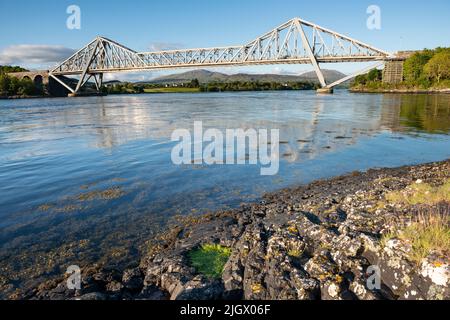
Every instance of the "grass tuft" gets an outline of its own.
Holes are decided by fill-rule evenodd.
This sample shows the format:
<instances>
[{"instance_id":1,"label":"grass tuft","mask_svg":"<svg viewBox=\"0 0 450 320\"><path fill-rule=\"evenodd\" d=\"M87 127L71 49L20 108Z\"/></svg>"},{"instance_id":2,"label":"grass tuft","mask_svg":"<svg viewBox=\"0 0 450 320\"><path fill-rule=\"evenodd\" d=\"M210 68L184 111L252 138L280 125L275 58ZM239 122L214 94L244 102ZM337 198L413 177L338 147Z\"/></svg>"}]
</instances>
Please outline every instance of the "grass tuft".
<instances>
[{"instance_id":1,"label":"grass tuft","mask_svg":"<svg viewBox=\"0 0 450 320\"><path fill-rule=\"evenodd\" d=\"M198 248L193 250L188 254L190 261L191 265L195 268L197 272L202 274L208 277L208 278L217 279L221 278L225 264L226 264L231 254L231 249L214 244L206 244Z\"/></svg>"},{"instance_id":2,"label":"grass tuft","mask_svg":"<svg viewBox=\"0 0 450 320\"><path fill-rule=\"evenodd\" d=\"M412 245L412 250L409 257L415 263L419 264L432 253L437 253L446 256L450 255L450 207L448 203L443 203L438 206L422 208L419 212L417 217L413 223L404 229L398 232L386 234L381 240L381 245L385 247L389 240L397 238L408 242Z\"/></svg>"},{"instance_id":3,"label":"grass tuft","mask_svg":"<svg viewBox=\"0 0 450 320\"><path fill-rule=\"evenodd\" d=\"M424 183L415 183L409 186L404 190L391 192L386 195L386 199L388 202L395 203L414 205L424 204L428 205L432 205L437 204L441 202L450 202L450 179L447 179L442 186L432 186L428 184Z\"/></svg>"},{"instance_id":4,"label":"grass tuft","mask_svg":"<svg viewBox=\"0 0 450 320\"><path fill-rule=\"evenodd\" d=\"M419 213L419 216L415 222L401 232L400 238L409 241L412 245L413 249L411 255L411 259L416 262L419 263L433 252L435 252L446 255L450 254L450 222L449 205L443 208L434 209L429 207L427 211Z\"/></svg>"}]
</instances>

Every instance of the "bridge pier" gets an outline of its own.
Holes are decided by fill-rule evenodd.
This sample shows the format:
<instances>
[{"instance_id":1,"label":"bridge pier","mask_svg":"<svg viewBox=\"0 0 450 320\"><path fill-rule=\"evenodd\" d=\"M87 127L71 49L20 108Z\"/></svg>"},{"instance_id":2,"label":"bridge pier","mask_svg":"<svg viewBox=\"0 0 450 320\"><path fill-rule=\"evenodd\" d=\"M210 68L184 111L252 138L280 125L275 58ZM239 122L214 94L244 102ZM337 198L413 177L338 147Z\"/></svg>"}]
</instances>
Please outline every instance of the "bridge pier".
<instances>
[{"instance_id":1,"label":"bridge pier","mask_svg":"<svg viewBox=\"0 0 450 320\"><path fill-rule=\"evenodd\" d=\"M316 90L318 94L332 94L334 93L334 89L332 88L320 88Z\"/></svg>"},{"instance_id":2,"label":"bridge pier","mask_svg":"<svg viewBox=\"0 0 450 320\"><path fill-rule=\"evenodd\" d=\"M81 97L98 96L107 96L107 94L106 93L96 92L87 92L89 93L84 92L82 93L79 92L75 93L70 93L66 96L69 97Z\"/></svg>"}]
</instances>

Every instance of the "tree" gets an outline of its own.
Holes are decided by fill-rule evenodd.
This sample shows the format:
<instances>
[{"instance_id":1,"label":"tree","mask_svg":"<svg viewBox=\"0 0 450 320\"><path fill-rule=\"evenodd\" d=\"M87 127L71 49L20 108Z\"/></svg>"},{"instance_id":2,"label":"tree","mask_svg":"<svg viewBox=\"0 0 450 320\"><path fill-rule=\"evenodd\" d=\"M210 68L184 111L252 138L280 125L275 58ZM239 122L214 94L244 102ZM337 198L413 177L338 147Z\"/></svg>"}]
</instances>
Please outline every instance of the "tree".
<instances>
[{"instance_id":1,"label":"tree","mask_svg":"<svg viewBox=\"0 0 450 320\"><path fill-rule=\"evenodd\" d=\"M404 62L404 76L406 81L410 82L414 82L420 79L423 75L423 68L430 60L434 56L434 51L425 49L421 52L418 52L414 54Z\"/></svg>"},{"instance_id":2,"label":"tree","mask_svg":"<svg viewBox=\"0 0 450 320\"><path fill-rule=\"evenodd\" d=\"M381 80L382 76L382 75L381 71L377 69L373 69L368 73L366 77L368 81L376 81Z\"/></svg>"},{"instance_id":3,"label":"tree","mask_svg":"<svg viewBox=\"0 0 450 320\"><path fill-rule=\"evenodd\" d=\"M355 77L353 84L356 85L365 85L367 81L366 75L357 75L359 76Z\"/></svg>"},{"instance_id":4,"label":"tree","mask_svg":"<svg viewBox=\"0 0 450 320\"><path fill-rule=\"evenodd\" d=\"M36 94L36 88L33 82L29 79L21 79L23 80L19 80L17 89L16 93L17 95L26 96L30 96Z\"/></svg>"},{"instance_id":5,"label":"tree","mask_svg":"<svg viewBox=\"0 0 450 320\"><path fill-rule=\"evenodd\" d=\"M199 80L198 79L194 79L189 83L188 87L193 88L199 88L200 86Z\"/></svg>"},{"instance_id":6,"label":"tree","mask_svg":"<svg viewBox=\"0 0 450 320\"><path fill-rule=\"evenodd\" d=\"M0 72L9 73L19 72L23 72L28 71L28 70L18 66L1 66L0 64Z\"/></svg>"},{"instance_id":7,"label":"tree","mask_svg":"<svg viewBox=\"0 0 450 320\"><path fill-rule=\"evenodd\" d=\"M431 79L436 80L438 84L442 79L450 78L450 52L444 50L434 55L434 57L425 65L424 70L425 74Z\"/></svg>"},{"instance_id":8,"label":"tree","mask_svg":"<svg viewBox=\"0 0 450 320\"><path fill-rule=\"evenodd\" d=\"M9 86L10 88L10 77L4 73L0 71L0 96L8 96Z\"/></svg>"}]
</instances>

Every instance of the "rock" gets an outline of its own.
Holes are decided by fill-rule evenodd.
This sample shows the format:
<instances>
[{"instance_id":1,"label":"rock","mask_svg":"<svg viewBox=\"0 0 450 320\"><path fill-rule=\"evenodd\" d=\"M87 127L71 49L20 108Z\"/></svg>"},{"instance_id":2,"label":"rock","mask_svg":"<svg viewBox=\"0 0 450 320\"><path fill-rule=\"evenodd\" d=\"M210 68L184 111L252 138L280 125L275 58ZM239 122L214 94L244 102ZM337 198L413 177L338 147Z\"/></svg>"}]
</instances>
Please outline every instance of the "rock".
<instances>
[{"instance_id":1,"label":"rock","mask_svg":"<svg viewBox=\"0 0 450 320\"><path fill-rule=\"evenodd\" d=\"M92 292L94 293L90 293L83 295L76 300L81 300L98 301L107 300L107 298L104 294L97 292Z\"/></svg>"},{"instance_id":2,"label":"rock","mask_svg":"<svg viewBox=\"0 0 450 320\"><path fill-rule=\"evenodd\" d=\"M405 300L450 299L450 293L448 288L449 272L449 267L445 264L440 264L437 266L427 261L423 262L421 267L414 266L408 259L408 253L412 250L409 246L403 242L397 239L393 239L387 242L386 247L377 252L366 252L366 254L373 265L377 265L381 271L381 280L398 299Z\"/></svg>"},{"instance_id":3,"label":"rock","mask_svg":"<svg viewBox=\"0 0 450 320\"><path fill-rule=\"evenodd\" d=\"M135 291L140 290L141 290L144 285L143 280L143 276L141 270L138 268L133 268L135 269L130 269L125 271L123 275L122 280L123 286L129 290Z\"/></svg>"},{"instance_id":4,"label":"rock","mask_svg":"<svg viewBox=\"0 0 450 320\"><path fill-rule=\"evenodd\" d=\"M304 268L309 274L311 276L322 281L329 279L334 278L339 274L339 268L334 262L331 257L330 253L327 251L322 251L317 255L312 258L305 264Z\"/></svg>"},{"instance_id":5,"label":"rock","mask_svg":"<svg viewBox=\"0 0 450 320\"><path fill-rule=\"evenodd\" d=\"M327 281L321 284L321 299L324 300L341 300L340 296L342 292L340 284L337 283L332 281Z\"/></svg>"},{"instance_id":6,"label":"rock","mask_svg":"<svg viewBox=\"0 0 450 320\"><path fill-rule=\"evenodd\" d=\"M428 261L423 261L421 266L420 273L424 278L429 278L436 286L446 287L450 285L450 268L449 264L445 263L439 263L435 264L431 263L427 260Z\"/></svg>"},{"instance_id":7,"label":"rock","mask_svg":"<svg viewBox=\"0 0 450 320\"><path fill-rule=\"evenodd\" d=\"M170 300L184 300L188 301L197 300L216 300L221 299L224 291L224 287L221 281L214 281L208 280L201 276L198 276L183 285L178 286L174 291L171 296Z\"/></svg>"},{"instance_id":8,"label":"rock","mask_svg":"<svg viewBox=\"0 0 450 320\"><path fill-rule=\"evenodd\" d=\"M159 289L158 287L154 286L145 286L140 293L135 299L142 300L156 301L161 300L168 300L169 298L167 293Z\"/></svg>"},{"instance_id":9,"label":"rock","mask_svg":"<svg viewBox=\"0 0 450 320\"><path fill-rule=\"evenodd\" d=\"M109 292L116 293L121 292L124 287L125 286L121 283L116 281L112 281L106 285L106 290Z\"/></svg>"},{"instance_id":10,"label":"rock","mask_svg":"<svg viewBox=\"0 0 450 320\"><path fill-rule=\"evenodd\" d=\"M240 255L242 254L238 251L235 251L229 259L224 268L222 279L224 286L225 290L224 295L225 299L236 300L242 299L243 295L243 273L244 268L241 262Z\"/></svg>"}]
</instances>

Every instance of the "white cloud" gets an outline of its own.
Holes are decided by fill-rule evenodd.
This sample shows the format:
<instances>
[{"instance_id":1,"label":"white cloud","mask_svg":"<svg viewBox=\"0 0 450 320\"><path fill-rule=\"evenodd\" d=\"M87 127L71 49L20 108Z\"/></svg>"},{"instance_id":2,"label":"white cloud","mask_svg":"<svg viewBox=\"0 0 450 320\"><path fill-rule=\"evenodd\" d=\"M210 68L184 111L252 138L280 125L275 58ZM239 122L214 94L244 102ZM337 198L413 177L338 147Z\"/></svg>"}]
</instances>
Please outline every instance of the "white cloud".
<instances>
[{"instance_id":1,"label":"white cloud","mask_svg":"<svg viewBox=\"0 0 450 320\"><path fill-rule=\"evenodd\" d=\"M273 68L271 73L279 75L298 75L299 73L300 72L291 71L293 70L288 70L278 66L274 67L276 68Z\"/></svg>"},{"instance_id":2,"label":"white cloud","mask_svg":"<svg viewBox=\"0 0 450 320\"><path fill-rule=\"evenodd\" d=\"M127 73L108 73L104 74L104 81L111 81L115 80L127 82L135 82L148 81L154 78L156 76L151 72L131 72Z\"/></svg>"},{"instance_id":3,"label":"white cloud","mask_svg":"<svg viewBox=\"0 0 450 320\"><path fill-rule=\"evenodd\" d=\"M72 55L75 51L75 50L62 46L52 45L33 45L24 44L20 45L15 45L7 47L0 51L0 64L19 64L25 66L31 65L54 64L63 61Z\"/></svg>"},{"instance_id":4,"label":"white cloud","mask_svg":"<svg viewBox=\"0 0 450 320\"><path fill-rule=\"evenodd\" d=\"M173 50L182 49L185 47L184 45L180 43L164 42L155 42L150 44L149 49L151 52L164 51Z\"/></svg>"}]
</instances>

